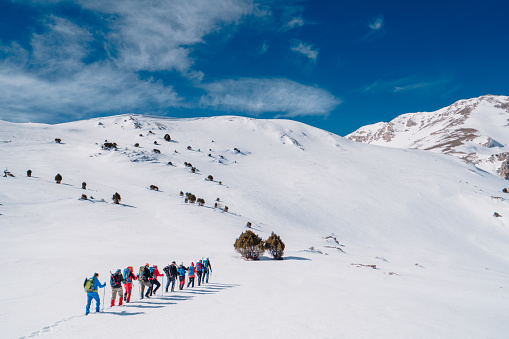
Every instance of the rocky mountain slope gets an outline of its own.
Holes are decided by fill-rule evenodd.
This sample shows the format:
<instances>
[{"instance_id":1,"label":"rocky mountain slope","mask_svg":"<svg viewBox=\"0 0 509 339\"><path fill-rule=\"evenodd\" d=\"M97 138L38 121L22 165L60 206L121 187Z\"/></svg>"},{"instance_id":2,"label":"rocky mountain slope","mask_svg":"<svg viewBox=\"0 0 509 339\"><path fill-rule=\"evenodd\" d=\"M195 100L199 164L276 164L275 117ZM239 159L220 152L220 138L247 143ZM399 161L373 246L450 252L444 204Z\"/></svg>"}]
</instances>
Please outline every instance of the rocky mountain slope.
<instances>
[{"instance_id":1,"label":"rocky mountain slope","mask_svg":"<svg viewBox=\"0 0 509 339\"><path fill-rule=\"evenodd\" d=\"M467 162L492 173L497 173L505 179L509 179L509 97L503 96L486 95L482 97L459 101L449 106L434 112L425 112L404 114L387 123L382 122L362 127L356 131L346 136L346 138L359 142L390 147L420 149L453 155Z\"/></svg>"}]
</instances>

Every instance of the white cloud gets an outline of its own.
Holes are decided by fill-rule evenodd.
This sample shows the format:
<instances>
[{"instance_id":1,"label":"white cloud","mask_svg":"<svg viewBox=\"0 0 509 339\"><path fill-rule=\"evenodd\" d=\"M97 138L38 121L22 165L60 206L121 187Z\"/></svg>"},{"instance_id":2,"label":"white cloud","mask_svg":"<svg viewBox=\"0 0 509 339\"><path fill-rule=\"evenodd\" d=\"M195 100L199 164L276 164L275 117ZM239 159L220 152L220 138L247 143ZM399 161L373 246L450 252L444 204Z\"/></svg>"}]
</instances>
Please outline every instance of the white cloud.
<instances>
[{"instance_id":1,"label":"white cloud","mask_svg":"<svg viewBox=\"0 0 509 339\"><path fill-rule=\"evenodd\" d=\"M326 90L301 84L287 79L267 79L245 78L244 79L234 80L230 79L203 85L203 87L208 93L201 98L201 107L249 114L254 115L259 115L266 112L279 113L283 116L287 117L304 116L326 116L342 102Z\"/></svg>"},{"instance_id":2,"label":"white cloud","mask_svg":"<svg viewBox=\"0 0 509 339\"><path fill-rule=\"evenodd\" d=\"M378 17L368 24L369 28L374 31L379 31L384 25L384 20L383 16L378 16Z\"/></svg>"},{"instance_id":3,"label":"white cloud","mask_svg":"<svg viewBox=\"0 0 509 339\"><path fill-rule=\"evenodd\" d=\"M261 46L260 45L259 53L260 55L265 54L268 50L269 46L267 42L265 40Z\"/></svg>"},{"instance_id":4,"label":"white cloud","mask_svg":"<svg viewBox=\"0 0 509 339\"><path fill-rule=\"evenodd\" d=\"M294 17L284 25L282 29L285 31L300 27L304 26L304 20L301 18L303 17Z\"/></svg>"},{"instance_id":5,"label":"white cloud","mask_svg":"<svg viewBox=\"0 0 509 339\"><path fill-rule=\"evenodd\" d=\"M304 55L311 60L311 61L316 62L319 53L319 49L313 49L313 45L304 43L302 41L298 40L293 40L292 43L291 47L290 47L292 51L303 54Z\"/></svg>"},{"instance_id":6,"label":"white cloud","mask_svg":"<svg viewBox=\"0 0 509 339\"><path fill-rule=\"evenodd\" d=\"M91 0L79 0L83 7L111 15L110 24L111 31L106 37L111 49L115 50L118 55L117 63L118 67L139 70L159 71L164 70L175 70L180 72L184 75L191 71L194 61L189 55L194 45L204 43L204 36L219 31L225 25L238 23L242 17L251 13L259 15L261 10L248 0L177 0L173 1L159 0L144 1L132 0L113 1Z\"/></svg>"}]
</instances>

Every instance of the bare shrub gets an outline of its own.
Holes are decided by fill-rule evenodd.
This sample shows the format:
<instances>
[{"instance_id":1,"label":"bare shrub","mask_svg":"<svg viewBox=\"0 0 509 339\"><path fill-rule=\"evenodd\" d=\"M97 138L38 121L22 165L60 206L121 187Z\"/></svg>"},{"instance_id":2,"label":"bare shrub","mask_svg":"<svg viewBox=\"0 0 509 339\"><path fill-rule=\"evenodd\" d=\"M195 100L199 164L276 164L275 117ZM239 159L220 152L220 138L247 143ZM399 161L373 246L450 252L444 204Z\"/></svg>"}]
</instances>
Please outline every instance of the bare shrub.
<instances>
[{"instance_id":1,"label":"bare shrub","mask_svg":"<svg viewBox=\"0 0 509 339\"><path fill-rule=\"evenodd\" d=\"M59 173L55 176L55 180L57 184L60 184L63 179L60 173Z\"/></svg>"},{"instance_id":2,"label":"bare shrub","mask_svg":"<svg viewBox=\"0 0 509 339\"><path fill-rule=\"evenodd\" d=\"M113 200L115 204L119 204L121 200L121 197L119 193L117 192L112 196L112 200Z\"/></svg>"}]
</instances>

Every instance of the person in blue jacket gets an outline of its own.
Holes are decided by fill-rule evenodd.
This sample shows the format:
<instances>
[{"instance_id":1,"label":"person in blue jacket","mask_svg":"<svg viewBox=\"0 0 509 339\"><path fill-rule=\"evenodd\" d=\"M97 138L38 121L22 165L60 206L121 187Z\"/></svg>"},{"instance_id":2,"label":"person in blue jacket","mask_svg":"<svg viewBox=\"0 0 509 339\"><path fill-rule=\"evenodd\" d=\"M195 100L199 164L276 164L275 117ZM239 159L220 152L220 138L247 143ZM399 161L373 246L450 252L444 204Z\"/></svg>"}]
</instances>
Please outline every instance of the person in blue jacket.
<instances>
[{"instance_id":1,"label":"person in blue jacket","mask_svg":"<svg viewBox=\"0 0 509 339\"><path fill-rule=\"evenodd\" d=\"M98 273L94 273L93 277L85 280L84 286L87 294L86 316L90 313L90 308L92 300L93 298L96 302L96 312L100 312L100 300L98 292L98 288L103 288L106 286L106 282L103 284L100 283L98 279L99 275Z\"/></svg>"},{"instance_id":2,"label":"person in blue jacket","mask_svg":"<svg viewBox=\"0 0 509 339\"><path fill-rule=\"evenodd\" d=\"M179 289L182 290L184 286L185 282L186 271L189 269L183 265L183 262L181 262L181 263L177 271L178 271L179 277Z\"/></svg>"}]
</instances>

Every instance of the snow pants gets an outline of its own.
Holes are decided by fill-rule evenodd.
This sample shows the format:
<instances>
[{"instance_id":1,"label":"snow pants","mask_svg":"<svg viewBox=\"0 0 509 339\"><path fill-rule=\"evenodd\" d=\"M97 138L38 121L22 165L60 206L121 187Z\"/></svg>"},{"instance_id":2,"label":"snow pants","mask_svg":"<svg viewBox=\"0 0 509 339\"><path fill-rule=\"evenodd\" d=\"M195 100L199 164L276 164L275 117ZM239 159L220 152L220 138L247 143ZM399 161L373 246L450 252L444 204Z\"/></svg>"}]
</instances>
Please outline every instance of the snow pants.
<instances>
[{"instance_id":1,"label":"snow pants","mask_svg":"<svg viewBox=\"0 0 509 339\"><path fill-rule=\"evenodd\" d=\"M172 293L174 291L175 281L175 276L168 276L167 274L166 278L167 278L166 288L165 286L165 290L167 293L170 285L171 282L171 289Z\"/></svg>"},{"instance_id":2,"label":"snow pants","mask_svg":"<svg viewBox=\"0 0 509 339\"><path fill-rule=\"evenodd\" d=\"M209 277L209 270L208 268L204 268L203 273L203 279L202 283L208 283Z\"/></svg>"},{"instance_id":3,"label":"snow pants","mask_svg":"<svg viewBox=\"0 0 509 339\"><path fill-rule=\"evenodd\" d=\"M88 292L87 295L86 316L87 315L90 313L90 309L92 300L93 298L96 302L96 312L99 312L100 310L100 300L98 292Z\"/></svg>"},{"instance_id":4,"label":"snow pants","mask_svg":"<svg viewBox=\"0 0 509 339\"><path fill-rule=\"evenodd\" d=\"M114 306L117 294L119 295L119 306L122 305L123 294L123 290L122 287L112 287L112 291L111 304L112 308Z\"/></svg>"},{"instance_id":5,"label":"snow pants","mask_svg":"<svg viewBox=\"0 0 509 339\"><path fill-rule=\"evenodd\" d=\"M125 283L124 286L125 290L124 299L126 302L130 302L131 295L132 291L132 283Z\"/></svg>"},{"instance_id":6,"label":"snow pants","mask_svg":"<svg viewBox=\"0 0 509 339\"><path fill-rule=\"evenodd\" d=\"M150 282L142 280L139 280L139 281L141 288L141 293L140 298L142 299L144 298L144 294L145 288L146 287L148 288L147 295L146 295L148 298L148 295L152 286L152 284Z\"/></svg>"},{"instance_id":7,"label":"snow pants","mask_svg":"<svg viewBox=\"0 0 509 339\"><path fill-rule=\"evenodd\" d=\"M189 277L189 280L187 285L188 289L191 284L193 288L194 287L194 283L195 277L193 276L194 277Z\"/></svg>"},{"instance_id":8,"label":"snow pants","mask_svg":"<svg viewBox=\"0 0 509 339\"><path fill-rule=\"evenodd\" d=\"M157 279L154 279L150 282L152 282L152 286L156 286L151 293L156 294L156 292L159 288L161 285Z\"/></svg>"},{"instance_id":9,"label":"snow pants","mask_svg":"<svg viewBox=\"0 0 509 339\"><path fill-rule=\"evenodd\" d=\"M198 286L202 285L201 284L202 274L202 271L197 271L198 280L197 278Z\"/></svg>"},{"instance_id":10,"label":"snow pants","mask_svg":"<svg viewBox=\"0 0 509 339\"><path fill-rule=\"evenodd\" d=\"M179 289L182 290L185 284L185 276L179 276Z\"/></svg>"}]
</instances>

